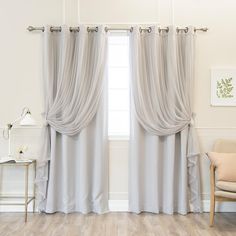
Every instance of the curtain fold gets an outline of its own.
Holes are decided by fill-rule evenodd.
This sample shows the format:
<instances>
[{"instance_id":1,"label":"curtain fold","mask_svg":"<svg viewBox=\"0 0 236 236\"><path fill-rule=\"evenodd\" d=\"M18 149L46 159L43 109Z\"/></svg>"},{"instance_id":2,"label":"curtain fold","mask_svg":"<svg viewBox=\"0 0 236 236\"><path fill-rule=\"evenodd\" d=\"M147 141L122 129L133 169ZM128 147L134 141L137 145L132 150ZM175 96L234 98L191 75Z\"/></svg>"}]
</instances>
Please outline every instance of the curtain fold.
<instances>
[{"instance_id":1,"label":"curtain fold","mask_svg":"<svg viewBox=\"0 0 236 236\"><path fill-rule=\"evenodd\" d=\"M43 79L44 101L44 107L43 118L45 122L42 134L43 141L40 160L38 162L38 166L36 182L38 186L39 200L39 207L40 211L52 212L59 211L69 212L74 211L88 212L93 211L100 213L107 211L108 191L107 187L108 171L106 167L107 157L107 147L106 113L104 113L106 109L106 86L105 73L107 50L107 38L103 27L98 27L98 32L88 32L86 26L80 25L80 32L71 32L67 26L62 26L61 32L50 32L50 26L45 27L45 31L43 35L44 59L44 74ZM75 191L80 192L80 196L87 199L79 203L77 200L64 201L62 198L66 198L66 194L71 194L67 191L68 185ZM66 168L71 167L75 167L79 170L83 170L83 164L87 170L82 177ZM95 185L100 186L88 189L86 192L81 186L84 184ZM58 183L59 175L63 181L67 181L67 184ZM88 178L92 173L97 172L96 178ZM94 151L87 152L86 149L94 149ZM100 206L96 202L99 197ZM56 193L52 190L57 186ZM105 165L98 165L99 161ZM82 209L80 205L86 203ZM85 143L85 148L80 144ZM74 201L73 208L70 204ZM83 151L78 150L79 146ZM78 181L73 180L78 177ZM74 183L70 186L69 182ZM72 196L76 197L76 193ZM84 135L86 133L90 135Z\"/></svg>"},{"instance_id":2,"label":"curtain fold","mask_svg":"<svg viewBox=\"0 0 236 236\"><path fill-rule=\"evenodd\" d=\"M66 213L76 212L80 212L85 214L90 212L103 213L108 212L108 181L107 130L107 126L100 125L104 122L107 122L106 117L106 112L103 106L100 106L99 110L94 118L87 127L82 130L79 134L72 136L61 134L51 128L51 153L49 179L44 211L48 213L53 213L58 211Z\"/></svg>"},{"instance_id":3,"label":"curtain fold","mask_svg":"<svg viewBox=\"0 0 236 236\"><path fill-rule=\"evenodd\" d=\"M159 213L163 212L171 214L175 212L186 214L189 209L189 201L193 206L193 211L201 211L200 198L200 193L199 168L198 164L199 152L197 139L194 127L194 115L192 110L194 77L194 47L195 36L193 27L188 27L187 32L181 31L178 34L173 26L168 27L168 32L164 31L159 32L158 27L152 26L149 31L141 31L136 26L130 36L131 78L131 132L129 194L130 211L136 212L147 211Z\"/></svg>"}]
</instances>

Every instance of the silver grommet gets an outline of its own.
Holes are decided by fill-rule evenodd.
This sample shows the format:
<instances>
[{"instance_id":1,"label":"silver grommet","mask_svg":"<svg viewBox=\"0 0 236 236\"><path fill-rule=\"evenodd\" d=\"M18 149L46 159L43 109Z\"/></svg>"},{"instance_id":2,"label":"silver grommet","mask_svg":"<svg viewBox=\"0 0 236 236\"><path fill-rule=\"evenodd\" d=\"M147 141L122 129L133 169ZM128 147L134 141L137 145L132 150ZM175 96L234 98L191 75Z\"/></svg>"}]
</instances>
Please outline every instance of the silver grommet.
<instances>
[{"instance_id":1,"label":"silver grommet","mask_svg":"<svg viewBox=\"0 0 236 236\"><path fill-rule=\"evenodd\" d=\"M152 32L152 28L150 27L148 27L147 32L150 33Z\"/></svg>"},{"instance_id":2,"label":"silver grommet","mask_svg":"<svg viewBox=\"0 0 236 236\"><path fill-rule=\"evenodd\" d=\"M32 26L28 26L27 29L29 31L33 31L34 29L34 27Z\"/></svg>"},{"instance_id":3,"label":"silver grommet","mask_svg":"<svg viewBox=\"0 0 236 236\"><path fill-rule=\"evenodd\" d=\"M80 30L80 28L79 27L75 27L73 30L73 27L71 27L69 28L70 32L79 32Z\"/></svg>"}]
</instances>

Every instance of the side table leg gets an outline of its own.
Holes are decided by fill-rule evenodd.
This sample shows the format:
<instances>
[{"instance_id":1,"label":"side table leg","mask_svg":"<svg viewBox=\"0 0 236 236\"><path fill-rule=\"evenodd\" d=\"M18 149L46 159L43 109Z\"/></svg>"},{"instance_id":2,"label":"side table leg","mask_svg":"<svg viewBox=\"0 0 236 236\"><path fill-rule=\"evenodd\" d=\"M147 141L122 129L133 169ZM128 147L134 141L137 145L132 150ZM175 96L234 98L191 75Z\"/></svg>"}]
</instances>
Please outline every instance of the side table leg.
<instances>
[{"instance_id":1,"label":"side table leg","mask_svg":"<svg viewBox=\"0 0 236 236\"><path fill-rule=\"evenodd\" d=\"M25 170L25 222L27 222L27 217L28 203L28 177L29 167L30 166L26 165Z\"/></svg>"},{"instance_id":2,"label":"side table leg","mask_svg":"<svg viewBox=\"0 0 236 236\"><path fill-rule=\"evenodd\" d=\"M34 174L33 189L33 195L34 193L33 198L34 196L33 205L33 213L35 213L35 208L36 194L36 186L35 182L36 176L36 161L34 164Z\"/></svg>"}]
</instances>

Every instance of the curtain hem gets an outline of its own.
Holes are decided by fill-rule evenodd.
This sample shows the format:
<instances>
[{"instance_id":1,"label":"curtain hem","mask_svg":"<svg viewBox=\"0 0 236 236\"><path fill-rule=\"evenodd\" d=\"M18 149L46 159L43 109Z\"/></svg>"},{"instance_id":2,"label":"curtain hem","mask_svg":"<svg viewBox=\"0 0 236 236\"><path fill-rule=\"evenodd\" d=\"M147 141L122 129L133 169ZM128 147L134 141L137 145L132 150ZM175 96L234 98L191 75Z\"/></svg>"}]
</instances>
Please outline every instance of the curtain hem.
<instances>
[{"instance_id":1,"label":"curtain hem","mask_svg":"<svg viewBox=\"0 0 236 236\"><path fill-rule=\"evenodd\" d=\"M73 213L80 213L84 214L93 213L100 214L104 214L109 212L109 210L108 206L103 205L105 204L95 203L97 204L91 204L91 206L85 207L81 207L77 209L76 207L71 207L73 208L68 209L61 207L55 210L56 209L47 209L43 211L42 212L50 214L58 212L61 212L66 214Z\"/></svg>"},{"instance_id":2,"label":"curtain hem","mask_svg":"<svg viewBox=\"0 0 236 236\"><path fill-rule=\"evenodd\" d=\"M154 207L146 206L142 207L137 207L139 208L136 207L129 207L129 212L136 213L134 214L139 214L147 212L157 214L166 214L170 215L177 214L186 215L190 212L192 211L186 210L181 210L180 207L176 207L178 206L171 208L173 209L167 209L162 207L161 206L159 210L153 210ZM132 208L132 210L130 209Z\"/></svg>"}]
</instances>

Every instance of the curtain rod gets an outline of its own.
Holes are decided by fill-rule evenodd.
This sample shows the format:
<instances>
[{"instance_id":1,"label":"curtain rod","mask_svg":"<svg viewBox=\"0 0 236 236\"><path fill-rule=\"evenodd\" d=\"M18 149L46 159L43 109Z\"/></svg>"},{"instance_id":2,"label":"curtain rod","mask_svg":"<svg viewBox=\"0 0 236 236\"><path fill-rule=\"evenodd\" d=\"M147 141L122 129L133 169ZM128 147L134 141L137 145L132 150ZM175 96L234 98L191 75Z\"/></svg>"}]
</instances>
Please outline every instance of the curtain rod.
<instances>
[{"instance_id":1,"label":"curtain rod","mask_svg":"<svg viewBox=\"0 0 236 236\"><path fill-rule=\"evenodd\" d=\"M111 31L128 31L132 32L133 31L133 27L124 28L120 27L122 28L105 27L105 30L106 32ZM46 27L40 27L28 26L27 29L29 32L36 31L40 31L44 32L45 28ZM200 31L205 32L209 31L208 30L207 26L202 28L194 28L194 32ZM56 31L61 31L61 27L59 26L52 26L50 29L51 32ZM90 32L96 32L98 31L98 27L87 27L87 31ZM69 30L72 32L79 32L81 28L77 27L69 27ZM188 31L188 27L182 28L178 28L177 26L176 31L178 32L183 31L187 33ZM152 27L141 28L140 26L140 32L145 31L149 32L150 33L152 29L150 28ZM169 30L169 28L168 27L160 28L159 26L158 30L159 32L164 31L168 32Z\"/></svg>"}]
</instances>

